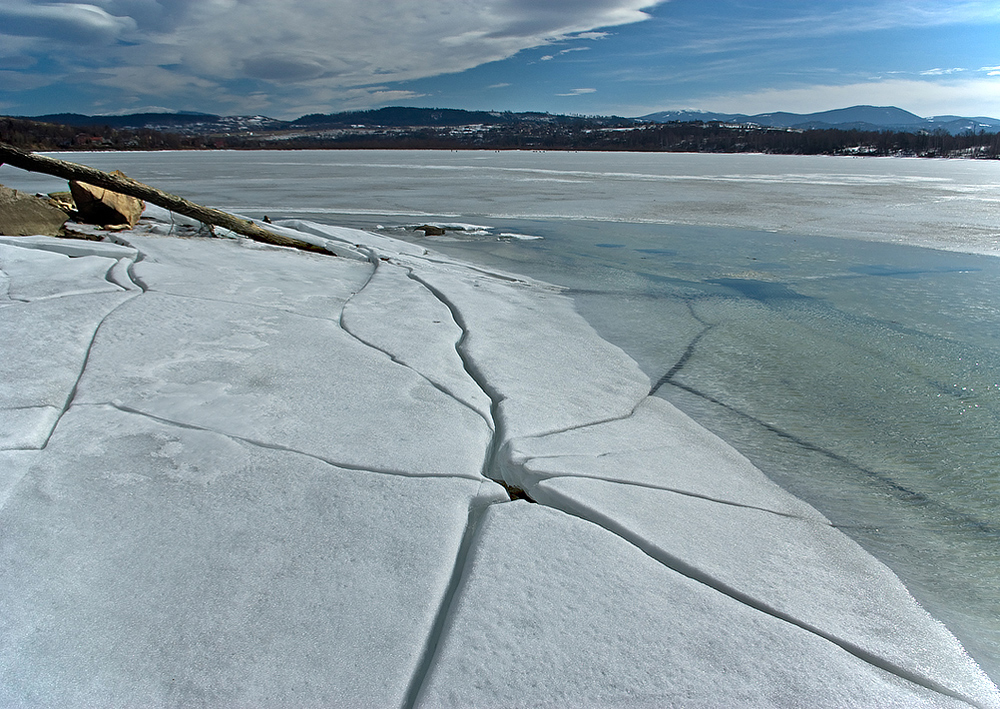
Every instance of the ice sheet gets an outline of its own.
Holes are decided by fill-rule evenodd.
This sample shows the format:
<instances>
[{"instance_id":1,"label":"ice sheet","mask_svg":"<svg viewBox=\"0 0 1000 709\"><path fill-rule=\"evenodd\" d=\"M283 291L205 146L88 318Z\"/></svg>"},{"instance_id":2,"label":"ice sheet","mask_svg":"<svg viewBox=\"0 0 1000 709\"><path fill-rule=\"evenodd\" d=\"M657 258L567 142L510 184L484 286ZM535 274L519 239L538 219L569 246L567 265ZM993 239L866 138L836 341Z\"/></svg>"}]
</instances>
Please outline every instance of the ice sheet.
<instances>
[{"instance_id":1,"label":"ice sheet","mask_svg":"<svg viewBox=\"0 0 1000 709\"><path fill-rule=\"evenodd\" d=\"M22 248L0 244L0 269L9 277L8 296L13 301L30 301L91 293L121 291L120 287L108 281L106 275L117 260L99 256L83 256L76 258L40 249Z\"/></svg>"},{"instance_id":2,"label":"ice sheet","mask_svg":"<svg viewBox=\"0 0 1000 709\"><path fill-rule=\"evenodd\" d=\"M996 699L995 689L948 631L921 608L892 572L841 532L815 519L804 519L667 492L589 479L553 478L532 489L539 502L566 511L613 531L662 563L751 606L810 630L872 663L920 683L986 704Z\"/></svg>"},{"instance_id":3,"label":"ice sheet","mask_svg":"<svg viewBox=\"0 0 1000 709\"><path fill-rule=\"evenodd\" d=\"M52 426L67 405L86 361L94 334L106 315L127 300L132 295L116 287L113 292L81 294L26 303L14 303L0 308L0 324L2 328L2 355L0 359L0 419L4 420L0 433L0 449L27 448L40 448L49 435Z\"/></svg>"},{"instance_id":4,"label":"ice sheet","mask_svg":"<svg viewBox=\"0 0 1000 709\"><path fill-rule=\"evenodd\" d=\"M479 477L491 433L482 417L381 352L359 342L330 320L299 316L274 308L198 299L148 292L109 316L96 339L76 396L79 403L109 403L184 425L195 426L312 455L343 466L413 474Z\"/></svg>"},{"instance_id":5,"label":"ice sheet","mask_svg":"<svg viewBox=\"0 0 1000 709\"><path fill-rule=\"evenodd\" d=\"M338 322L343 304L368 281L374 267L364 262L333 259L327 256L262 245L247 240L187 239L130 236L129 241L141 250L143 258L133 269L137 277L151 290L179 296L259 305Z\"/></svg>"},{"instance_id":6,"label":"ice sheet","mask_svg":"<svg viewBox=\"0 0 1000 709\"><path fill-rule=\"evenodd\" d=\"M30 467L39 455L39 451L27 450L0 450L0 511L2 509L13 492L16 486L27 473Z\"/></svg>"},{"instance_id":7,"label":"ice sheet","mask_svg":"<svg viewBox=\"0 0 1000 709\"><path fill-rule=\"evenodd\" d=\"M437 386L478 412L492 427L491 400L467 371L457 349L464 335L448 307L425 286L409 276L409 269L382 262L365 286L344 308L342 322L345 329L362 341L385 352L395 360L420 373Z\"/></svg>"},{"instance_id":8,"label":"ice sheet","mask_svg":"<svg viewBox=\"0 0 1000 709\"><path fill-rule=\"evenodd\" d=\"M757 507L780 513L826 521L816 510L777 486L733 448L664 400L648 396L628 418L543 436L517 439L509 443L502 462L505 479L530 492L538 482L551 477L572 475L624 482L645 489L664 489L732 504Z\"/></svg>"},{"instance_id":9,"label":"ice sheet","mask_svg":"<svg viewBox=\"0 0 1000 709\"><path fill-rule=\"evenodd\" d=\"M302 455L248 445L211 433L169 426L104 407L83 406L69 412L47 450L0 513L3 543L0 549L0 704L7 706L400 706L448 585L471 509L497 498L495 485L473 480L407 478L343 470Z\"/></svg>"},{"instance_id":10,"label":"ice sheet","mask_svg":"<svg viewBox=\"0 0 1000 709\"><path fill-rule=\"evenodd\" d=\"M651 383L624 353L600 339L557 289L509 274L471 267L380 235L302 224L352 258L321 256L236 241L120 235L136 252L66 255L13 246L11 288L35 287L39 300L1 303L0 420L27 451L0 451L0 662L0 704L83 705L345 705L662 706L666 705L955 706L954 694L1000 707L1000 697L941 626L917 608L893 575L830 527L818 513L770 483L741 456L661 400L646 398ZM540 504L512 503L482 472L524 487Z\"/></svg>"},{"instance_id":11,"label":"ice sheet","mask_svg":"<svg viewBox=\"0 0 1000 709\"><path fill-rule=\"evenodd\" d=\"M423 707L503 706L508 707L652 707L673 706L946 707L967 705L896 677L805 631L756 610L666 568L606 530L555 511L522 503L490 507L480 528L474 555L467 567L441 643L416 706Z\"/></svg>"},{"instance_id":12,"label":"ice sheet","mask_svg":"<svg viewBox=\"0 0 1000 709\"><path fill-rule=\"evenodd\" d=\"M571 300L552 289L528 281L438 262L428 262L419 269L418 278L460 312L467 335L462 347L476 370L480 384L486 382L497 409L497 424L504 441L530 435L537 435L627 416L648 392L650 381L622 351L601 339L574 309Z\"/></svg>"}]
</instances>

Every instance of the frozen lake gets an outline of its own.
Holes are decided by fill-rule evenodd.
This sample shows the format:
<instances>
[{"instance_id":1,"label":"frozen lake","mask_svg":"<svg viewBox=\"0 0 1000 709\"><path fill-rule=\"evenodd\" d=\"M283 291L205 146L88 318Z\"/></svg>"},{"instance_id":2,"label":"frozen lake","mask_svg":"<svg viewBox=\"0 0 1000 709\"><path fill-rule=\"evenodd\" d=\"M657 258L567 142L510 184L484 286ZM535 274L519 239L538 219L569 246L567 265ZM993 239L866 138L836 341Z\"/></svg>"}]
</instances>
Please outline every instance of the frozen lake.
<instances>
[{"instance_id":1,"label":"frozen lake","mask_svg":"<svg viewBox=\"0 0 1000 709\"><path fill-rule=\"evenodd\" d=\"M1000 401L1000 164L987 162L670 154L367 152L73 154L62 157L129 175L196 201L251 216L292 217L383 231L471 260L496 265L565 286L586 318L604 337L626 350L658 385L657 392L727 439L782 485L813 504L898 573L925 607L947 623L995 680L1000 678L1000 459L996 444ZM30 191L63 189L61 182L3 167L0 183ZM426 223L466 225L441 237L425 237L411 228Z\"/></svg>"}]
</instances>

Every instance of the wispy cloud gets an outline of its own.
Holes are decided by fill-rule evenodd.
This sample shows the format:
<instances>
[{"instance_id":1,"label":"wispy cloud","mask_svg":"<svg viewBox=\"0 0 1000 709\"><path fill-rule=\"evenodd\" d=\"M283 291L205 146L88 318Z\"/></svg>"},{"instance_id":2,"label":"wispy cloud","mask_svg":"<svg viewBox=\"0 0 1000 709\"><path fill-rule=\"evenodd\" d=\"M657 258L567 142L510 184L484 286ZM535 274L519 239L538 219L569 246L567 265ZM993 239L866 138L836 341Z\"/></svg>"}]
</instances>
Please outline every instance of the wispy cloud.
<instances>
[{"instance_id":1,"label":"wispy cloud","mask_svg":"<svg viewBox=\"0 0 1000 709\"><path fill-rule=\"evenodd\" d=\"M943 68L936 68L919 72L922 76L939 76L955 74L967 71L965 68L951 68L947 69Z\"/></svg>"},{"instance_id":2,"label":"wispy cloud","mask_svg":"<svg viewBox=\"0 0 1000 709\"><path fill-rule=\"evenodd\" d=\"M574 47L566 48L553 55L547 55L540 57L540 61L549 61L556 58L556 57L571 53L590 50L591 48L587 46L576 46Z\"/></svg>"},{"instance_id":3,"label":"wispy cloud","mask_svg":"<svg viewBox=\"0 0 1000 709\"><path fill-rule=\"evenodd\" d=\"M593 88L576 88L567 93L559 93L555 96L567 97L584 95L589 94L596 93L597 89Z\"/></svg>"}]
</instances>

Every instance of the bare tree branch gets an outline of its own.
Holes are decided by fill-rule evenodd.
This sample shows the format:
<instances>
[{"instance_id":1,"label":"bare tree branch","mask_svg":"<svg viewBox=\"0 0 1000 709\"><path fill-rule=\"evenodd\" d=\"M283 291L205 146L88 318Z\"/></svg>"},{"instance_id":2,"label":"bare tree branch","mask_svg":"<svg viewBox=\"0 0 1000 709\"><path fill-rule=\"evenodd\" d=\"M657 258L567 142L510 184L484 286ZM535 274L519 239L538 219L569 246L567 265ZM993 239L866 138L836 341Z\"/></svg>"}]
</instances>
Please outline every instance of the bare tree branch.
<instances>
[{"instance_id":1,"label":"bare tree branch","mask_svg":"<svg viewBox=\"0 0 1000 709\"><path fill-rule=\"evenodd\" d=\"M24 170L43 173L69 180L83 182L143 200L207 224L224 228L260 242L325 253L332 253L315 245L280 235L262 228L251 221L242 219L217 209L204 207L178 196L165 192L124 176L115 175L89 167L23 151L5 143L0 143L0 165L5 163Z\"/></svg>"}]
</instances>

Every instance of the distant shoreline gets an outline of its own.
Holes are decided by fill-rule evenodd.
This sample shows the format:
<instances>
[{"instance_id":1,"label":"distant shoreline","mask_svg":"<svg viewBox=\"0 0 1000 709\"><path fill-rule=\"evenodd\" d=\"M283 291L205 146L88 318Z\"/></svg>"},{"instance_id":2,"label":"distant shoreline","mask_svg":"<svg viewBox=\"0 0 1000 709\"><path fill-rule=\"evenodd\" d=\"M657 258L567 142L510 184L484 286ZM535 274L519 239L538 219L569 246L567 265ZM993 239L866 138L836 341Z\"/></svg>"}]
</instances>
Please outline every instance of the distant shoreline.
<instances>
[{"instance_id":1,"label":"distant shoreline","mask_svg":"<svg viewBox=\"0 0 1000 709\"><path fill-rule=\"evenodd\" d=\"M278 150L414 150L559 151L722 154L755 154L982 159L1000 159L1000 133L970 132L953 135L942 130L918 132L832 128L799 129L699 121L664 123L639 123L590 118L545 121L535 120L492 125L322 125L273 130L186 128L159 125L141 128L47 123L22 118L0 117L0 141L24 150L39 151Z\"/></svg>"}]
</instances>

